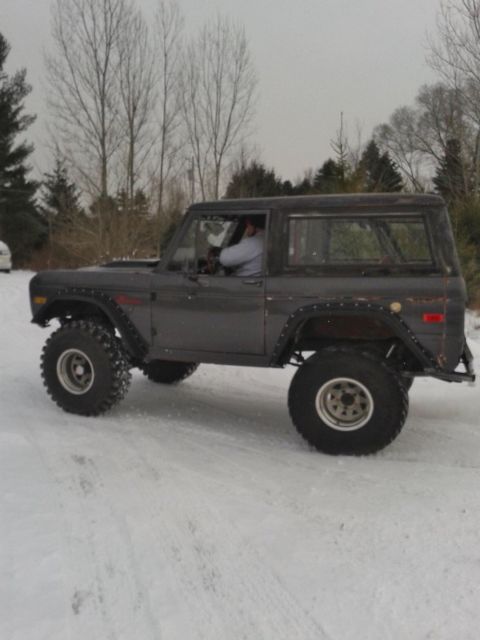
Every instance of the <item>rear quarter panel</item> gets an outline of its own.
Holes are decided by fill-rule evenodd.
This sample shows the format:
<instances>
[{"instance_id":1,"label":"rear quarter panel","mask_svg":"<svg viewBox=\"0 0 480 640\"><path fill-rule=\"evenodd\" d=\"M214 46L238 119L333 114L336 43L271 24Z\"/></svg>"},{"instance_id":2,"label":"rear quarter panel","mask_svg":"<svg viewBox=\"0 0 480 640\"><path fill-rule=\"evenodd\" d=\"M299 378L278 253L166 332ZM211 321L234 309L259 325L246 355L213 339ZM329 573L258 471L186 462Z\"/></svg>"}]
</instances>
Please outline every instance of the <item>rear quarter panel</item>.
<instances>
[{"instance_id":1,"label":"rear quarter panel","mask_svg":"<svg viewBox=\"0 0 480 640\"><path fill-rule=\"evenodd\" d=\"M430 351L441 366L451 369L456 367L463 348L465 293L463 280L458 277L449 279L433 276L422 278L392 277L313 277L284 276L268 278L266 294L267 332L267 352L271 353L289 316L299 308L319 302L343 301L348 302L369 302L389 308L392 303L400 303L402 309L400 315L424 346ZM426 323L423 318L424 314L444 314L447 321L433 324Z\"/></svg>"}]
</instances>

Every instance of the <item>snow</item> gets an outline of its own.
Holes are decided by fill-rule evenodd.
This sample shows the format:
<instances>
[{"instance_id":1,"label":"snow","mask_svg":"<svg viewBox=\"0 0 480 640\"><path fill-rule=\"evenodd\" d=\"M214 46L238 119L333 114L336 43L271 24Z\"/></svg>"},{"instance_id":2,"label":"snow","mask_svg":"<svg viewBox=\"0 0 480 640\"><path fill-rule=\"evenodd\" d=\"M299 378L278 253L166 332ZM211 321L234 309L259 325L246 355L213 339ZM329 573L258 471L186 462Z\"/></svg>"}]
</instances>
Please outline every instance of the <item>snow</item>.
<instances>
[{"instance_id":1,"label":"snow","mask_svg":"<svg viewBox=\"0 0 480 640\"><path fill-rule=\"evenodd\" d=\"M28 273L16 272L0 277L0 355L2 366L0 399L0 639L4 640L198 640L286 640L477 639L480 620L480 398L477 388L425 379L417 380L411 392L410 416L400 437L379 455L362 458L330 457L311 451L291 426L285 398L292 371L203 366L179 387L161 387L136 373L127 399L102 418L85 418L64 413L48 398L40 379L38 357L49 332L29 324ZM480 318L468 317L467 331L474 354L480 356Z\"/></svg>"}]
</instances>

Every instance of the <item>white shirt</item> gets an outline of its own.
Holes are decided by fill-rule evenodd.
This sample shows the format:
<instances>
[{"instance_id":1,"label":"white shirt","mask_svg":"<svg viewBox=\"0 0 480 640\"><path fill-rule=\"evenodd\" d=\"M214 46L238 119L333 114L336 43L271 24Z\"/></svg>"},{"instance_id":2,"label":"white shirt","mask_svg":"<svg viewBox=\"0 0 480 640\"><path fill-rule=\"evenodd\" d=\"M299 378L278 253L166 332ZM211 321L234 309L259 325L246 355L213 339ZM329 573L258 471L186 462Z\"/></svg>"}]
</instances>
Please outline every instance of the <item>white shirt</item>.
<instances>
[{"instance_id":1,"label":"white shirt","mask_svg":"<svg viewBox=\"0 0 480 640\"><path fill-rule=\"evenodd\" d=\"M222 250L219 257L220 262L223 266L236 269L234 275L245 277L262 275L264 242L264 231L258 229L254 235L243 239L237 244Z\"/></svg>"}]
</instances>

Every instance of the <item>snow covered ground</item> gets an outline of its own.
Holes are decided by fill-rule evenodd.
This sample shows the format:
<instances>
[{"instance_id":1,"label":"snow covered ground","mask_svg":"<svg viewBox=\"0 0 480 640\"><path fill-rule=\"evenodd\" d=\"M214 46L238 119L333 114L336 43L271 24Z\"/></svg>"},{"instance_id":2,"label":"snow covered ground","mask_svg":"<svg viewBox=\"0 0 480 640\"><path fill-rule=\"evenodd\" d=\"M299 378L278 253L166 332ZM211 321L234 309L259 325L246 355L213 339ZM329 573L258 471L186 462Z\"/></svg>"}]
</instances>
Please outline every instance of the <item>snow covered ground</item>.
<instances>
[{"instance_id":1,"label":"snow covered ground","mask_svg":"<svg viewBox=\"0 0 480 640\"><path fill-rule=\"evenodd\" d=\"M334 458L312 452L292 428L286 406L286 393L292 372L204 366L186 382L175 388L158 386L136 373L128 398L103 418L86 418L65 414L52 403L42 386L39 371L40 350L49 332L29 324L28 272L0 277L0 639L5 640L296 640L479 639L480 618L480 389L419 379L412 388L410 416L400 438L382 453L369 458ZM480 357L480 320L470 317L468 331L473 352Z\"/></svg>"}]
</instances>

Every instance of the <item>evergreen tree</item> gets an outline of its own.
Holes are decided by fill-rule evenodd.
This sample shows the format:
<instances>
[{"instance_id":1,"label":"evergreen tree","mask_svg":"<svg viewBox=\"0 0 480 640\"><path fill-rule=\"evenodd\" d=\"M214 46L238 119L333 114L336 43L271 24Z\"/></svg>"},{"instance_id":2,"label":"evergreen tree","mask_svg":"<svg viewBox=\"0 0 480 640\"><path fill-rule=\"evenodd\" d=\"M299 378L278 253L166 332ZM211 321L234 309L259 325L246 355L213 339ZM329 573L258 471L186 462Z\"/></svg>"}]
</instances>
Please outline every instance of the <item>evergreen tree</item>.
<instances>
[{"instance_id":1,"label":"evergreen tree","mask_svg":"<svg viewBox=\"0 0 480 640\"><path fill-rule=\"evenodd\" d=\"M10 47L0 32L0 237L11 247L14 264L27 260L33 249L41 244L46 236L46 226L35 205L35 194L39 184L27 177L31 169L25 164L34 147L24 142L15 145L16 137L28 128L36 118L24 114L24 100L31 90L30 86L26 83L26 73L24 69L9 77L3 69L9 53Z\"/></svg>"},{"instance_id":2,"label":"evergreen tree","mask_svg":"<svg viewBox=\"0 0 480 640\"><path fill-rule=\"evenodd\" d=\"M116 200L117 210L120 215L125 215L130 216L134 219L144 218L148 218L150 214L149 201L145 193L142 189L137 189L134 196L133 200L129 198L129 196L126 190L121 190L118 194Z\"/></svg>"},{"instance_id":3,"label":"evergreen tree","mask_svg":"<svg viewBox=\"0 0 480 640\"><path fill-rule=\"evenodd\" d=\"M437 168L435 177L433 179L436 191L441 195L449 202L454 202L464 199L467 194L467 188L461 156L461 145L458 139L451 139L447 141L444 157Z\"/></svg>"},{"instance_id":4,"label":"evergreen tree","mask_svg":"<svg viewBox=\"0 0 480 640\"><path fill-rule=\"evenodd\" d=\"M243 166L237 171L233 175L227 187L226 194L226 198L263 197L271 197L284 195L284 186L281 180L277 178L274 171L266 169L264 165L256 161L252 161L248 166Z\"/></svg>"},{"instance_id":5,"label":"evergreen tree","mask_svg":"<svg viewBox=\"0 0 480 640\"><path fill-rule=\"evenodd\" d=\"M378 146L374 140L371 140L362 155L360 163L360 173L363 177L364 186L364 190L368 192L400 192L404 187L402 178L395 164L391 159L388 152L381 154Z\"/></svg>"},{"instance_id":6,"label":"evergreen tree","mask_svg":"<svg viewBox=\"0 0 480 640\"><path fill-rule=\"evenodd\" d=\"M317 193L336 193L342 191L342 183L344 179L344 172L342 169L333 159L329 158L318 170L314 176L313 185L314 191Z\"/></svg>"},{"instance_id":7,"label":"evergreen tree","mask_svg":"<svg viewBox=\"0 0 480 640\"><path fill-rule=\"evenodd\" d=\"M299 182L292 186L289 181L284 182L285 195L307 195L313 193L313 185L311 180L307 175Z\"/></svg>"},{"instance_id":8,"label":"evergreen tree","mask_svg":"<svg viewBox=\"0 0 480 640\"><path fill-rule=\"evenodd\" d=\"M71 181L65 165L58 157L55 162L55 166L52 173L45 173L44 177L42 193L42 211L48 222L50 231L54 232L62 227L73 223L77 217L83 215L82 208L80 202L80 194L75 184Z\"/></svg>"}]
</instances>

